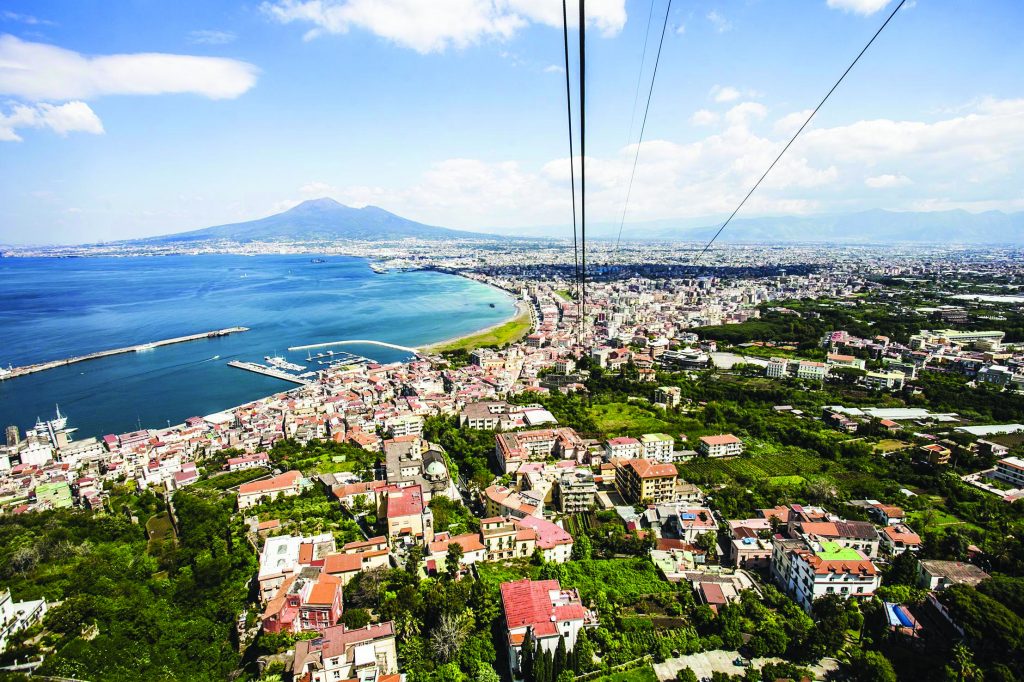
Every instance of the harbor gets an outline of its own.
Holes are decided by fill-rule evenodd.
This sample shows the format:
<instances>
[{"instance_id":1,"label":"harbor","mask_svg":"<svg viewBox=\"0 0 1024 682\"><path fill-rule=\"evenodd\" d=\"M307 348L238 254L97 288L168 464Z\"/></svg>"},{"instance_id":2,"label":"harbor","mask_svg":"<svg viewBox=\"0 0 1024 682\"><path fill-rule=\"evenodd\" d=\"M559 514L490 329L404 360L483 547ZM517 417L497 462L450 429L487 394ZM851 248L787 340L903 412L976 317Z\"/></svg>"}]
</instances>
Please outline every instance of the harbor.
<instances>
[{"instance_id":1,"label":"harbor","mask_svg":"<svg viewBox=\"0 0 1024 682\"><path fill-rule=\"evenodd\" d=\"M111 349L73 357L5 369L0 368L0 380L11 379L47 370L83 362L127 353L151 351L158 347L199 340L223 337L231 334L249 331L248 327L232 327L222 329L119 348Z\"/></svg>"},{"instance_id":2,"label":"harbor","mask_svg":"<svg viewBox=\"0 0 1024 682\"><path fill-rule=\"evenodd\" d=\"M309 385L315 382L309 376L315 376L315 372L309 372L303 375L296 375L278 368L257 363L233 360L227 363L229 366L301 385Z\"/></svg>"}]
</instances>

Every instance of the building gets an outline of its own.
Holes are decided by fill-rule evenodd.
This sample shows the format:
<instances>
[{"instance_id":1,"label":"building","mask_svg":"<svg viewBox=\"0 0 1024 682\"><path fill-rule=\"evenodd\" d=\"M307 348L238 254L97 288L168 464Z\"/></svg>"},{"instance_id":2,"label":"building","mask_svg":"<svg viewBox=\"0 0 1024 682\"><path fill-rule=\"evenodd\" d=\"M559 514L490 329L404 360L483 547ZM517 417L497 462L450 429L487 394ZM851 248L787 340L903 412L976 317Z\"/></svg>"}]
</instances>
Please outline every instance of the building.
<instances>
[{"instance_id":1,"label":"building","mask_svg":"<svg viewBox=\"0 0 1024 682\"><path fill-rule=\"evenodd\" d=\"M797 362L796 375L798 379L802 379L816 381L822 381L828 376L829 370L829 366L825 363L815 361L801 360Z\"/></svg>"},{"instance_id":2,"label":"building","mask_svg":"<svg viewBox=\"0 0 1024 682\"><path fill-rule=\"evenodd\" d=\"M620 464L616 472L615 483L619 493L631 504L660 504L675 501L675 490L678 473L674 465L654 462L646 459L630 459Z\"/></svg>"},{"instance_id":3,"label":"building","mask_svg":"<svg viewBox=\"0 0 1024 682\"><path fill-rule=\"evenodd\" d=\"M763 539L749 529L740 527L734 530L734 536L727 547L728 557L737 568L750 569L761 569L766 568L771 564L772 550L772 545L771 541Z\"/></svg>"},{"instance_id":4,"label":"building","mask_svg":"<svg viewBox=\"0 0 1024 682\"><path fill-rule=\"evenodd\" d=\"M802 540L791 540L777 539L773 541L772 575L783 590L807 611L811 610L814 600L824 596L834 594L844 599L852 598L861 599L871 598L880 584L880 576L874 564L860 551L850 548L845 548L834 542L809 543Z\"/></svg>"},{"instance_id":5,"label":"building","mask_svg":"<svg viewBox=\"0 0 1024 682\"><path fill-rule=\"evenodd\" d=\"M674 445L675 441L671 436L661 433L650 433L642 435L640 440L642 445L644 458L664 462L671 462L673 458Z\"/></svg>"},{"instance_id":6,"label":"building","mask_svg":"<svg viewBox=\"0 0 1024 682\"><path fill-rule=\"evenodd\" d=\"M587 511L594 507L597 490L596 482L592 472L584 469L573 469L561 474L556 483L556 491L559 508L562 513L573 514Z\"/></svg>"},{"instance_id":7,"label":"building","mask_svg":"<svg viewBox=\"0 0 1024 682\"><path fill-rule=\"evenodd\" d=\"M335 551L335 542L332 534L324 533L319 535L308 537L286 535L267 537L261 552L257 577L262 602L267 602L275 595L285 580L297 573L305 566L321 566L328 555Z\"/></svg>"},{"instance_id":8,"label":"building","mask_svg":"<svg viewBox=\"0 0 1024 682\"><path fill-rule=\"evenodd\" d=\"M697 449L699 453L709 457L731 457L740 455L743 451L743 445L742 440L732 434L723 434L714 436L704 436L700 438Z\"/></svg>"},{"instance_id":9,"label":"building","mask_svg":"<svg viewBox=\"0 0 1024 682\"><path fill-rule=\"evenodd\" d=\"M295 634L312 631L320 632L337 623L342 614L342 579L326 573L319 568L303 568L299 573L288 578L282 583L276 594L268 603L262 616L262 629L268 633L288 633Z\"/></svg>"},{"instance_id":10,"label":"building","mask_svg":"<svg viewBox=\"0 0 1024 682\"><path fill-rule=\"evenodd\" d=\"M708 532L717 532L718 525L710 509L704 508L682 508L676 510L666 525L682 540L691 544L695 543L699 537Z\"/></svg>"},{"instance_id":11,"label":"building","mask_svg":"<svg viewBox=\"0 0 1024 682\"><path fill-rule=\"evenodd\" d=\"M388 537L393 543L416 544L428 545L434 538L432 510L425 505L422 490L416 485L407 487L390 486L384 489L382 507L379 516L386 519Z\"/></svg>"},{"instance_id":12,"label":"building","mask_svg":"<svg viewBox=\"0 0 1024 682\"><path fill-rule=\"evenodd\" d=\"M972 564L956 561L932 560L918 560L918 583L920 587L929 590L941 590L953 585L968 585L975 588L980 582L991 577L985 571Z\"/></svg>"},{"instance_id":13,"label":"building","mask_svg":"<svg viewBox=\"0 0 1024 682\"><path fill-rule=\"evenodd\" d=\"M269 455L264 452L247 456L230 458L226 461L226 468L230 471L236 471L253 468L264 467L270 467L270 462Z\"/></svg>"},{"instance_id":14,"label":"building","mask_svg":"<svg viewBox=\"0 0 1024 682\"><path fill-rule=\"evenodd\" d=\"M920 536L902 523L896 523L898 524L888 525L881 529L881 547L889 556L894 556L905 551L917 552L921 546L921 540Z\"/></svg>"},{"instance_id":15,"label":"building","mask_svg":"<svg viewBox=\"0 0 1024 682\"><path fill-rule=\"evenodd\" d=\"M827 355L826 364L838 367L846 367L864 370L866 366L865 360L849 355L837 354L831 353Z\"/></svg>"},{"instance_id":16,"label":"building","mask_svg":"<svg viewBox=\"0 0 1024 682\"><path fill-rule=\"evenodd\" d=\"M485 509L485 513L489 516L507 516L517 518L528 516L543 516L543 500L532 495L531 491L519 492L505 486L493 485L485 489L482 494L482 500Z\"/></svg>"},{"instance_id":17,"label":"building","mask_svg":"<svg viewBox=\"0 0 1024 682\"><path fill-rule=\"evenodd\" d=\"M9 589L4 589L0 594L0 652L4 651L11 636L34 625L42 620L48 609L48 605L45 599L20 602L14 602Z\"/></svg>"},{"instance_id":18,"label":"building","mask_svg":"<svg viewBox=\"0 0 1024 682\"><path fill-rule=\"evenodd\" d=\"M809 542L832 542L840 547L861 551L867 558L877 558L880 544L880 535L871 523L859 521L829 520L817 520L813 521L791 520L788 525L790 536L794 538L803 538Z\"/></svg>"},{"instance_id":19,"label":"building","mask_svg":"<svg viewBox=\"0 0 1024 682\"><path fill-rule=\"evenodd\" d=\"M548 520L532 516L527 516L520 519L512 520L520 532L531 531L535 534L536 548L540 550L545 561L555 563L564 563L570 559L574 541L571 535L560 526Z\"/></svg>"},{"instance_id":20,"label":"building","mask_svg":"<svg viewBox=\"0 0 1024 682\"><path fill-rule=\"evenodd\" d=\"M391 621L351 630L342 625L327 627L317 639L296 641L292 672L294 682L333 682L355 680L359 682L399 682L396 639L393 625Z\"/></svg>"},{"instance_id":21,"label":"building","mask_svg":"<svg viewBox=\"0 0 1024 682\"><path fill-rule=\"evenodd\" d=\"M584 607L576 589L563 589L557 580L532 581L524 578L523 580L501 584L502 607L505 620L509 667L514 679L521 679L520 663L523 645L537 646L554 656L560 639L564 641L567 652L572 652L580 631L585 627L597 626L596 617Z\"/></svg>"},{"instance_id":22,"label":"building","mask_svg":"<svg viewBox=\"0 0 1024 682\"><path fill-rule=\"evenodd\" d=\"M283 474L266 479L242 484L239 488L237 502L239 511L256 505L264 501L271 501L280 496L295 496L301 492L302 474L297 471L290 471Z\"/></svg>"},{"instance_id":23,"label":"building","mask_svg":"<svg viewBox=\"0 0 1024 682\"><path fill-rule=\"evenodd\" d=\"M919 450L922 459L932 465L948 465L950 461L952 453L949 448L939 444L935 443L929 445L921 446Z\"/></svg>"},{"instance_id":24,"label":"building","mask_svg":"<svg viewBox=\"0 0 1024 682\"><path fill-rule=\"evenodd\" d=\"M770 378L784 378L788 375L790 362L787 358L772 357L766 365L766 376Z\"/></svg>"},{"instance_id":25,"label":"building","mask_svg":"<svg viewBox=\"0 0 1024 682\"><path fill-rule=\"evenodd\" d=\"M629 437L618 437L609 439L605 445L606 456L610 459L615 458L628 459L643 457L643 444L637 439Z\"/></svg>"},{"instance_id":26,"label":"building","mask_svg":"<svg viewBox=\"0 0 1024 682\"><path fill-rule=\"evenodd\" d=\"M523 462L544 460L550 457L565 459L579 459L585 453L586 449L580 436L572 428L557 428L495 434L496 445L495 452L497 462L504 473L514 473Z\"/></svg>"},{"instance_id":27,"label":"building","mask_svg":"<svg viewBox=\"0 0 1024 682\"><path fill-rule=\"evenodd\" d=\"M655 401L664 404L670 409L679 407L682 401L682 393L680 387L670 386L662 386L657 389L655 393Z\"/></svg>"},{"instance_id":28,"label":"building","mask_svg":"<svg viewBox=\"0 0 1024 682\"><path fill-rule=\"evenodd\" d=\"M37 504L46 508L69 508L73 506L73 502L71 490L69 484L65 481L52 481L54 482L41 483L35 487L35 496Z\"/></svg>"},{"instance_id":29,"label":"building","mask_svg":"<svg viewBox=\"0 0 1024 682\"><path fill-rule=\"evenodd\" d=\"M341 552L329 554L324 557L323 568L325 573L336 576L340 579L343 587L361 571L377 568L386 568L390 566L390 554L387 537L379 536L367 540L348 543L342 547Z\"/></svg>"},{"instance_id":30,"label":"building","mask_svg":"<svg viewBox=\"0 0 1024 682\"><path fill-rule=\"evenodd\" d=\"M872 371L866 373L863 378L863 382L867 387L880 390L892 390L896 391L900 390L904 387L906 376L900 372L882 372Z\"/></svg>"},{"instance_id":31,"label":"building","mask_svg":"<svg viewBox=\"0 0 1024 682\"><path fill-rule=\"evenodd\" d=\"M1017 488L1024 488L1024 460L1015 456L1013 457L1007 457L998 461L992 475L996 478L1009 484Z\"/></svg>"},{"instance_id":32,"label":"building","mask_svg":"<svg viewBox=\"0 0 1024 682\"><path fill-rule=\"evenodd\" d=\"M961 331L949 329L943 330L921 330L918 334L910 336L909 343L910 347L915 350L920 350L930 346L947 346L952 345L977 347L983 350L1000 350L1006 333L1002 331Z\"/></svg>"},{"instance_id":33,"label":"building","mask_svg":"<svg viewBox=\"0 0 1024 682\"><path fill-rule=\"evenodd\" d=\"M419 486L424 494L425 502L429 502L434 494L441 494L450 497L457 497L457 491L453 489L444 455L440 448L429 443L417 435L407 435L383 441L387 484L402 487Z\"/></svg>"}]
</instances>

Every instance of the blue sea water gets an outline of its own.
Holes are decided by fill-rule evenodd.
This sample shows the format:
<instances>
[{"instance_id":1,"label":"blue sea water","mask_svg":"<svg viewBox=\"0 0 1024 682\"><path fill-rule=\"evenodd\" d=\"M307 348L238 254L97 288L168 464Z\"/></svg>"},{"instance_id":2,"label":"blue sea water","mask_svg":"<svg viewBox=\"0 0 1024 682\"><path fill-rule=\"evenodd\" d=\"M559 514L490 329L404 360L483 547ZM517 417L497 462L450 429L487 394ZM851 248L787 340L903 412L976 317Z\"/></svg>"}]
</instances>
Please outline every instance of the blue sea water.
<instances>
[{"instance_id":1,"label":"blue sea water","mask_svg":"<svg viewBox=\"0 0 1024 682\"><path fill-rule=\"evenodd\" d=\"M236 326L250 327L250 331L83 362L0 382L0 425L32 426L37 417L51 418L57 403L77 430L76 438L179 423L191 416L208 414L291 388L296 385L227 366L232 358L263 363L263 357L276 354L315 370L320 366L306 362L307 352L286 352L292 346L348 339L370 339L414 347L471 332L502 321L514 313L514 300L504 292L457 276L424 271L375 274L364 259L330 256L315 264L310 256L261 256L209 255L127 258L0 258L0 365L22 365ZM385 362L407 359L403 351L366 345L334 347Z\"/></svg>"}]
</instances>

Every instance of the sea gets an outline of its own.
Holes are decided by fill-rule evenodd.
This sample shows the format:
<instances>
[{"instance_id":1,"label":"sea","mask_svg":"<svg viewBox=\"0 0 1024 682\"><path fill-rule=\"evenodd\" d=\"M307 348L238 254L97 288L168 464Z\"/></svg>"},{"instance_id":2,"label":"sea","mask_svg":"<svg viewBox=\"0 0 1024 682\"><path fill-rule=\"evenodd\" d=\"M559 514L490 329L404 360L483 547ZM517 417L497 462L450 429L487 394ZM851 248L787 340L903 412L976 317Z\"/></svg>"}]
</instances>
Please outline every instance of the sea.
<instances>
[{"instance_id":1,"label":"sea","mask_svg":"<svg viewBox=\"0 0 1024 682\"><path fill-rule=\"evenodd\" d=\"M230 359L266 364L265 356L279 356L313 370L323 368L308 357L329 349L288 352L287 347L354 339L367 339L415 347L469 333L506 320L516 312L513 298L501 290L457 276L430 271L375 273L366 259L328 255L201 255L193 256L62 258L0 258L0 366L19 366L237 326L251 328L245 332L106 357L0 381L0 426L17 425L23 433L40 418L53 419L57 404L78 438L181 424L187 417L207 415L295 387L292 383L228 366ZM368 345L331 347L385 363L410 358L406 351Z\"/></svg>"}]
</instances>

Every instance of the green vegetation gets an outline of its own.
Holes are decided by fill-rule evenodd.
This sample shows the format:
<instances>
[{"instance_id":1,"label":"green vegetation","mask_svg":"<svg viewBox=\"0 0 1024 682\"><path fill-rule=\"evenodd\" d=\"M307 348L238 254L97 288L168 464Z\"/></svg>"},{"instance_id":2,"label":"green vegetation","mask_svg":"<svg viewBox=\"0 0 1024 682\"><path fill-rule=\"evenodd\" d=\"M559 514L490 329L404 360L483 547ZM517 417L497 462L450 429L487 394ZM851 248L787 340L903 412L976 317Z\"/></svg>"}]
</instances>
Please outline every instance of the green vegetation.
<instances>
[{"instance_id":1,"label":"green vegetation","mask_svg":"<svg viewBox=\"0 0 1024 682\"><path fill-rule=\"evenodd\" d=\"M247 510L245 514L255 516L261 521L276 519L281 522L281 533L309 535L329 532L333 534L338 545L363 539L363 536L355 522L350 519L346 513L336 501L329 499L322 486L316 485L296 496L280 496L272 501L266 501Z\"/></svg>"},{"instance_id":2,"label":"green vegetation","mask_svg":"<svg viewBox=\"0 0 1024 682\"><path fill-rule=\"evenodd\" d=\"M432 353L446 353L454 351L468 351L482 347L502 347L519 340L528 334L532 326L531 315L528 309L522 309L514 319L492 328L458 339L429 346L425 350Z\"/></svg>"},{"instance_id":3,"label":"green vegetation","mask_svg":"<svg viewBox=\"0 0 1024 682\"><path fill-rule=\"evenodd\" d=\"M596 678L597 682L657 682L657 677L653 668L649 665L645 665L640 667L632 669L614 673Z\"/></svg>"},{"instance_id":4,"label":"green vegetation","mask_svg":"<svg viewBox=\"0 0 1024 682\"><path fill-rule=\"evenodd\" d=\"M304 446L292 440L277 441L269 453L271 461L283 469L300 471L307 476L323 473L356 472L363 476L364 480L372 480L373 471L379 456L360 447L349 443L338 443L331 441L312 441Z\"/></svg>"},{"instance_id":5,"label":"green vegetation","mask_svg":"<svg viewBox=\"0 0 1024 682\"><path fill-rule=\"evenodd\" d=\"M173 499L180 526L179 544L165 543L158 559L146 553L147 538L141 526L132 524L123 516L99 516L83 512L66 510L0 517L0 582L11 587L18 599L42 598L64 601L51 609L43 622L48 633L40 643L7 653L24 657L44 646L53 648L38 674L96 680L178 679L183 680L227 679L240 666L240 658L232 646L233 624L246 599L248 583L255 569L255 558L238 524L231 521L233 500L180 490ZM82 629L95 624L97 633L91 640L81 637Z\"/></svg>"},{"instance_id":6,"label":"green vegetation","mask_svg":"<svg viewBox=\"0 0 1024 682\"><path fill-rule=\"evenodd\" d=\"M612 402L597 404L588 410L598 429L603 432L621 435L639 436L645 433L662 432L673 429L672 424L657 417L655 410L633 403Z\"/></svg>"}]
</instances>

